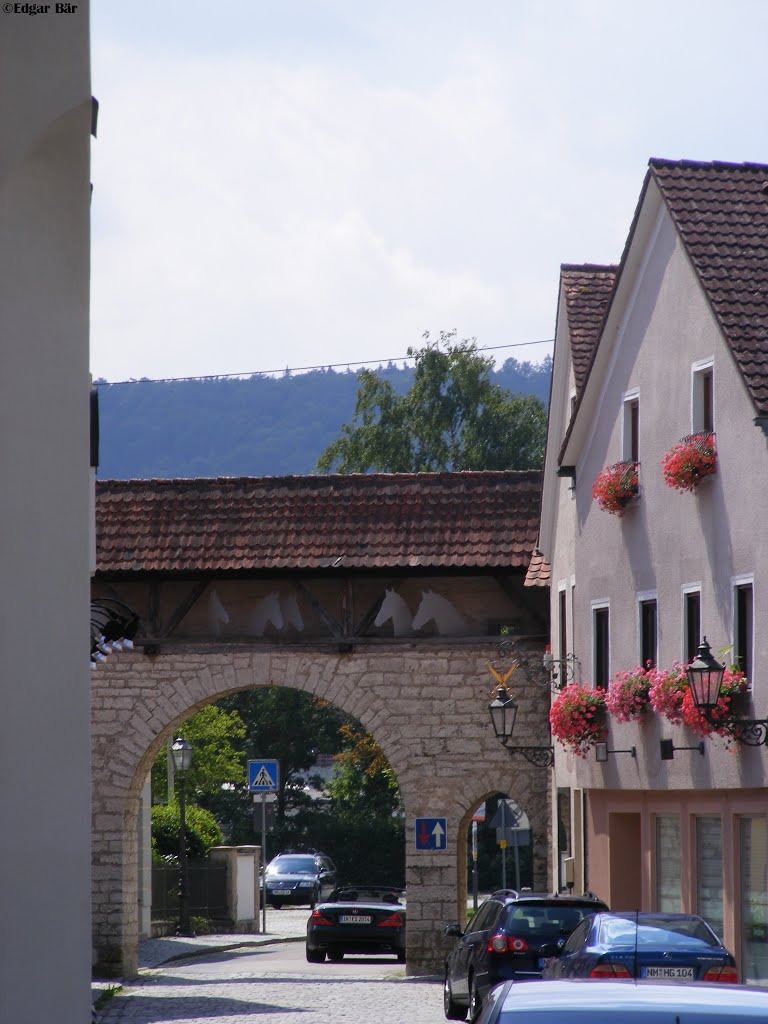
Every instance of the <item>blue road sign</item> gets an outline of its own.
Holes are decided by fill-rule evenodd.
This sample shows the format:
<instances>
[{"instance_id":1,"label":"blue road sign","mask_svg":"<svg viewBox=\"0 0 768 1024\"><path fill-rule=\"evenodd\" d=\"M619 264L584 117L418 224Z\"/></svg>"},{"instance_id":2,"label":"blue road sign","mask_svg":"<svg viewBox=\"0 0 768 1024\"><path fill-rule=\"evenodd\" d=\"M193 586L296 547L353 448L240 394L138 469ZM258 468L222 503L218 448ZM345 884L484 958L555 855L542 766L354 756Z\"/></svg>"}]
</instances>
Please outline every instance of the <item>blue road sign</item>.
<instances>
[{"instance_id":1,"label":"blue road sign","mask_svg":"<svg viewBox=\"0 0 768 1024\"><path fill-rule=\"evenodd\" d=\"M279 778L279 765L276 759L248 760L248 788L250 792L257 793L275 792L278 788Z\"/></svg>"},{"instance_id":2,"label":"blue road sign","mask_svg":"<svg viewBox=\"0 0 768 1024\"><path fill-rule=\"evenodd\" d=\"M428 818L415 818L415 846L417 850L445 850L447 840L447 819L443 817L432 817Z\"/></svg>"}]
</instances>

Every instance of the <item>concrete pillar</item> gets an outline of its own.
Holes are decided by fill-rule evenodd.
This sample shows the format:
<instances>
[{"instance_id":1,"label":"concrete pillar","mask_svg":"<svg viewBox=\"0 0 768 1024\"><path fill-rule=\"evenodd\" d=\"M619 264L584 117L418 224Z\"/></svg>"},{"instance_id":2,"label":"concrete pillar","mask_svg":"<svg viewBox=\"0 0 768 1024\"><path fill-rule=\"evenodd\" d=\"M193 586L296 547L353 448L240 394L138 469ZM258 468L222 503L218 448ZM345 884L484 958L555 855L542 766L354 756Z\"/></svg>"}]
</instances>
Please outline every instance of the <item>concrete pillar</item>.
<instances>
[{"instance_id":1,"label":"concrete pillar","mask_svg":"<svg viewBox=\"0 0 768 1024\"><path fill-rule=\"evenodd\" d=\"M236 847L220 846L210 848L209 857L212 862L226 863L227 867L227 892L228 916L232 921L235 932L242 933L260 931L259 922L259 882L261 849L257 846L242 846Z\"/></svg>"}]
</instances>

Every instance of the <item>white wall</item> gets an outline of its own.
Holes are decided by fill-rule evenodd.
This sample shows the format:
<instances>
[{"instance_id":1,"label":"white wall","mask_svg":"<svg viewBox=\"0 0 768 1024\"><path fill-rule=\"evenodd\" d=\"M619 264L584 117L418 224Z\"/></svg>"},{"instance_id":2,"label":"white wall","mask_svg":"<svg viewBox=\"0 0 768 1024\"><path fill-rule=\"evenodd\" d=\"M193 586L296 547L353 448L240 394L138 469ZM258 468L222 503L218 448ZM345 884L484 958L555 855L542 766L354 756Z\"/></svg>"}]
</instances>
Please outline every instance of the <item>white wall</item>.
<instances>
[{"instance_id":1,"label":"white wall","mask_svg":"<svg viewBox=\"0 0 768 1024\"><path fill-rule=\"evenodd\" d=\"M90 766L88 636L89 608L89 520L88 339L90 93L87 1L73 15L0 15L0 480L0 786L0 903L4 938L0 960L0 1021L16 1024L81 1024L90 1018Z\"/></svg>"}]
</instances>

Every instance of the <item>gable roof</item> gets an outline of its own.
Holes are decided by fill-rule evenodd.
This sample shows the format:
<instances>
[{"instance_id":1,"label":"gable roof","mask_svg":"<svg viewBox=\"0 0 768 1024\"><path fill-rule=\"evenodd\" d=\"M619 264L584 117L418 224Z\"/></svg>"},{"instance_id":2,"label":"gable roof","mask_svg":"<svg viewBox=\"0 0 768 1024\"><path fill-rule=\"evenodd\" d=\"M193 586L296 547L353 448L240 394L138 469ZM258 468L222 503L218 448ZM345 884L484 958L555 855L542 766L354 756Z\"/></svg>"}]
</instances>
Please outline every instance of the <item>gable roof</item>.
<instances>
[{"instance_id":1,"label":"gable roof","mask_svg":"<svg viewBox=\"0 0 768 1024\"><path fill-rule=\"evenodd\" d=\"M739 164L716 162L704 163L650 159L650 171L660 190L712 310L742 375L758 416L768 416L768 165L747 163Z\"/></svg>"},{"instance_id":2,"label":"gable roof","mask_svg":"<svg viewBox=\"0 0 768 1024\"><path fill-rule=\"evenodd\" d=\"M96 481L97 573L186 572L222 572L284 569L527 568L536 542L541 495L540 470L416 474L369 474L236 478Z\"/></svg>"},{"instance_id":3,"label":"gable roof","mask_svg":"<svg viewBox=\"0 0 768 1024\"><path fill-rule=\"evenodd\" d=\"M601 346L602 333L628 262L651 181L672 218L695 273L754 404L757 418L768 417L768 165L751 163L702 162L651 158L600 330L599 339L592 349L578 401L561 445L558 462L565 462L580 410Z\"/></svg>"},{"instance_id":4,"label":"gable roof","mask_svg":"<svg viewBox=\"0 0 768 1024\"><path fill-rule=\"evenodd\" d=\"M605 314L613 289L618 269L617 265L575 264L562 264L561 269L561 285L565 300L572 361L577 394L581 392L594 348L597 343Z\"/></svg>"}]
</instances>

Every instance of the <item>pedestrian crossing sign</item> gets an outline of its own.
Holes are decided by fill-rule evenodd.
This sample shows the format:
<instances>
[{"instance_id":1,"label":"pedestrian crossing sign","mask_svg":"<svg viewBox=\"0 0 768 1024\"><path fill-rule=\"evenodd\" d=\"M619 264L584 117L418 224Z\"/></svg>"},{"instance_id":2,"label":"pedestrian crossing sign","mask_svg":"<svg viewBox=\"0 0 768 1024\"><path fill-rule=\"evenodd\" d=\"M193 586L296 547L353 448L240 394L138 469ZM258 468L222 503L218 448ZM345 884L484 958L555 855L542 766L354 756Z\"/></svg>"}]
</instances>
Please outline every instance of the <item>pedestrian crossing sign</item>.
<instances>
[{"instance_id":1,"label":"pedestrian crossing sign","mask_svg":"<svg viewBox=\"0 0 768 1024\"><path fill-rule=\"evenodd\" d=\"M275 792L278 788L279 778L279 765L276 759L248 760L248 788L250 792L257 793Z\"/></svg>"}]
</instances>

